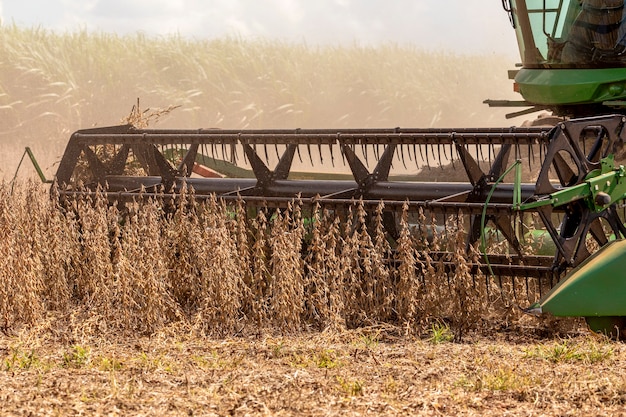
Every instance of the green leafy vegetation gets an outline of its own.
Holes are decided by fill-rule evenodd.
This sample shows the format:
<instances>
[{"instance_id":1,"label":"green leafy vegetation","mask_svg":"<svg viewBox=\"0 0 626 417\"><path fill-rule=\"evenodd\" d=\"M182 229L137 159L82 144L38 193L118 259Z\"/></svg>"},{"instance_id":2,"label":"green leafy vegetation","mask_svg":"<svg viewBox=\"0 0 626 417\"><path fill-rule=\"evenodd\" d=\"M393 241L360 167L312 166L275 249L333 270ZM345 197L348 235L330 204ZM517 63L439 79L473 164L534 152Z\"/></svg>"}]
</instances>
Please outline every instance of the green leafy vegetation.
<instances>
[{"instance_id":1,"label":"green leafy vegetation","mask_svg":"<svg viewBox=\"0 0 626 417\"><path fill-rule=\"evenodd\" d=\"M542 344L535 346L531 349L526 350L525 354L527 358L533 358L542 359L554 363L583 362L592 364L600 362L609 361L613 358L614 348L611 343L596 341L590 338L583 343L576 341L565 340L556 343Z\"/></svg>"}]
</instances>

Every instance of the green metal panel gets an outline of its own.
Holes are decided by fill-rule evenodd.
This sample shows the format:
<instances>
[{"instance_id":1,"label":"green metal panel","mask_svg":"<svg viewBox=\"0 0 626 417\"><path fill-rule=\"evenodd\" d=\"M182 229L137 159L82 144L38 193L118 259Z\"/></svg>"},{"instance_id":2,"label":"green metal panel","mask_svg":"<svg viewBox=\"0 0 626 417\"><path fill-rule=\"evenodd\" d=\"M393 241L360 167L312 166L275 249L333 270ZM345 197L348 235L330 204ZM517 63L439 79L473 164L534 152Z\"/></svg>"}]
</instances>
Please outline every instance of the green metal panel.
<instances>
[{"instance_id":1,"label":"green metal panel","mask_svg":"<svg viewBox=\"0 0 626 417\"><path fill-rule=\"evenodd\" d=\"M569 273L567 277L542 298L537 304L533 305L530 309L536 309L540 308L542 312L550 313L556 316L582 316L586 317L599 316L626 316L626 240L616 240L611 242L598 251Z\"/></svg>"},{"instance_id":2,"label":"green metal panel","mask_svg":"<svg viewBox=\"0 0 626 417\"><path fill-rule=\"evenodd\" d=\"M523 68L516 74L515 81L519 86L519 90L525 100L533 104L554 105L561 105L595 103L600 103L612 100L618 100L626 98L626 68L580 69L533 69Z\"/></svg>"},{"instance_id":3,"label":"green metal panel","mask_svg":"<svg viewBox=\"0 0 626 417\"><path fill-rule=\"evenodd\" d=\"M586 321L590 329L595 332L602 333L616 340L623 340L623 333L626 328L626 317L610 316L604 316L600 317L585 317Z\"/></svg>"},{"instance_id":4,"label":"green metal panel","mask_svg":"<svg viewBox=\"0 0 626 417\"><path fill-rule=\"evenodd\" d=\"M534 255L554 256L556 252L556 246L549 233L545 230L533 230L525 234L525 242L531 246Z\"/></svg>"}]
</instances>

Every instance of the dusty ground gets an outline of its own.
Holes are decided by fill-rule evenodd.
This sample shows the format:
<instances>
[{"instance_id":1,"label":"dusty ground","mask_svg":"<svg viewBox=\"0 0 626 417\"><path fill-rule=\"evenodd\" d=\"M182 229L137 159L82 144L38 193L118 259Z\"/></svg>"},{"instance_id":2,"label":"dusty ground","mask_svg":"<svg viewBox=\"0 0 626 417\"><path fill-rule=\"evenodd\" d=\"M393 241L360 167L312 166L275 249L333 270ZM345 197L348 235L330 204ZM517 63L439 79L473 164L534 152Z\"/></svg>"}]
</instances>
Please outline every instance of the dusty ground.
<instances>
[{"instance_id":1,"label":"dusty ground","mask_svg":"<svg viewBox=\"0 0 626 417\"><path fill-rule=\"evenodd\" d=\"M177 332L144 338L93 338L63 342L57 338L27 331L0 337L0 401L3 415L376 415L558 416L579 415L622 415L626 405L626 346L620 342L611 342L581 330L566 335L542 337L519 329L480 335L468 335L462 343L451 342L445 328L432 328L429 334L419 338L401 335L401 329L373 328L350 331L317 333L295 336L272 336L265 334L216 340L198 337L186 337Z\"/></svg>"}]
</instances>

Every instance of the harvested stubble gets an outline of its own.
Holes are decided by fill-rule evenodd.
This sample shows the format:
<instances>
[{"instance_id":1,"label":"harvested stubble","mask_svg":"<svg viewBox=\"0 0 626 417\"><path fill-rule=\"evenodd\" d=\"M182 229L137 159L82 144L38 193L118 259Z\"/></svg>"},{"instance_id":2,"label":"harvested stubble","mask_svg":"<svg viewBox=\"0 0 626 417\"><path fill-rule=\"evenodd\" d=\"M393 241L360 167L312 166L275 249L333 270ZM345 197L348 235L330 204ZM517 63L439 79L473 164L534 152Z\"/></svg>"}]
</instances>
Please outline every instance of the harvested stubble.
<instances>
[{"instance_id":1,"label":"harvested stubble","mask_svg":"<svg viewBox=\"0 0 626 417\"><path fill-rule=\"evenodd\" d=\"M0 303L1 326L7 330L42 320L47 314L78 317L94 331L106 334L154 334L165 327L178 324L202 334L218 336L253 333L265 328L285 332L332 328L354 328L383 323L401 326L417 334L434 321L446 322L460 335L460 331L490 324L502 325L520 317L513 305L513 292L503 290L487 276L472 276L466 266L464 233L448 225L450 239L425 239L428 220L422 215L422 230L409 230L406 212L402 215L400 236L393 252L382 228L382 205L370 218L362 205L358 205L342 218L320 207L305 215L297 202L283 211L258 210L254 215L243 206L228 207L217 201L198 202L188 194L174 210L166 211L158 202L138 202L122 208L109 204L104 197L73 202L70 208L60 209L41 186L30 182L17 185L12 193L9 184L0 185L0 226L4 237L0 242ZM429 249L456 249L453 260L459 266L452 275L445 273L443 264L429 257ZM535 295L517 292L515 296L527 298Z\"/></svg>"},{"instance_id":2,"label":"harvested stubble","mask_svg":"<svg viewBox=\"0 0 626 417\"><path fill-rule=\"evenodd\" d=\"M47 322L12 337L0 337L0 395L3 415L95 415L172 416L191 415L214 416L296 416L434 416L620 416L626 404L626 384L624 380L626 345L586 336L563 340L537 340L527 335L474 340L470 343L432 343L411 337L396 336L386 325L338 332L319 332L295 336L259 336L216 339L178 336L173 343L170 335L158 334L148 337L134 337L123 340L80 340L68 345L55 344L41 336L57 326L55 322Z\"/></svg>"}]
</instances>

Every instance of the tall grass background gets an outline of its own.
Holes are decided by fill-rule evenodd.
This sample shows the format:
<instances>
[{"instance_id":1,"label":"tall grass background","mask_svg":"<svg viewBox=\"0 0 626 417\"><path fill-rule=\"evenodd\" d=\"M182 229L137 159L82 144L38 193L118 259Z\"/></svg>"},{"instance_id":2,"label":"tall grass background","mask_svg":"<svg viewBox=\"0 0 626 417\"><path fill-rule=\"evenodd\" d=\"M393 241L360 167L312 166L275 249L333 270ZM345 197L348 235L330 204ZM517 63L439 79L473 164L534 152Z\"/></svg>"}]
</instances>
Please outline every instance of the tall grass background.
<instances>
[{"instance_id":1,"label":"tall grass background","mask_svg":"<svg viewBox=\"0 0 626 417\"><path fill-rule=\"evenodd\" d=\"M434 127L507 126L515 123L504 118L505 110L488 108L482 101L487 98L516 99L506 72L515 65L508 57L497 55L470 55L433 50L422 50L409 45L388 44L375 47L353 46L313 46L269 40L246 40L237 38L191 39L178 36L148 37L142 34L124 35L85 31L58 33L39 28L26 28L6 24L0 26L0 137L1 173L4 178L12 177L24 146L31 146L49 178L53 175L70 134L80 128L118 124L140 97L142 108L163 108L181 106L159 121L158 128L283 128ZM35 171L25 170L23 175L32 175Z\"/></svg>"}]
</instances>

